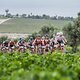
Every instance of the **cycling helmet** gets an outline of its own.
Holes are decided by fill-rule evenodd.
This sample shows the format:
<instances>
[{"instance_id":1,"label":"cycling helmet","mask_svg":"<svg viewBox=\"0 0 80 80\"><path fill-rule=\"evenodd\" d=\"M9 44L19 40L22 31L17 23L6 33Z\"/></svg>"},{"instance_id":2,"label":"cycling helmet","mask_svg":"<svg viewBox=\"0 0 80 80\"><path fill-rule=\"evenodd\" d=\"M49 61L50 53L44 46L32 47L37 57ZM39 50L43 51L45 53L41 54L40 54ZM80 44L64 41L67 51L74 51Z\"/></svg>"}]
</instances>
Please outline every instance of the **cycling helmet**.
<instances>
[{"instance_id":1,"label":"cycling helmet","mask_svg":"<svg viewBox=\"0 0 80 80\"><path fill-rule=\"evenodd\" d=\"M23 36L22 38L18 39L21 40L25 40Z\"/></svg>"},{"instance_id":2,"label":"cycling helmet","mask_svg":"<svg viewBox=\"0 0 80 80\"><path fill-rule=\"evenodd\" d=\"M48 33L47 35L46 33L45 37L49 37Z\"/></svg>"},{"instance_id":3,"label":"cycling helmet","mask_svg":"<svg viewBox=\"0 0 80 80\"><path fill-rule=\"evenodd\" d=\"M62 34L63 36L63 32L59 32L61 36Z\"/></svg>"},{"instance_id":4,"label":"cycling helmet","mask_svg":"<svg viewBox=\"0 0 80 80\"><path fill-rule=\"evenodd\" d=\"M33 40L33 37L30 37L30 40Z\"/></svg>"},{"instance_id":5,"label":"cycling helmet","mask_svg":"<svg viewBox=\"0 0 80 80\"><path fill-rule=\"evenodd\" d=\"M36 37L41 37L41 35L39 34L37 34Z\"/></svg>"},{"instance_id":6,"label":"cycling helmet","mask_svg":"<svg viewBox=\"0 0 80 80\"><path fill-rule=\"evenodd\" d=\"M61 34L58 32L57 31L56 36L59 36Z\"/></svg>"},{"instance_id":7,"label":"cycling helmet","mask_svg":"<svg viewBox=\"0 0 80 80\"><path fill-rule=\"evenodd\" d=\"M18 39L21 40L22 40L22 38Z\"/></svg>"}]
</instances>

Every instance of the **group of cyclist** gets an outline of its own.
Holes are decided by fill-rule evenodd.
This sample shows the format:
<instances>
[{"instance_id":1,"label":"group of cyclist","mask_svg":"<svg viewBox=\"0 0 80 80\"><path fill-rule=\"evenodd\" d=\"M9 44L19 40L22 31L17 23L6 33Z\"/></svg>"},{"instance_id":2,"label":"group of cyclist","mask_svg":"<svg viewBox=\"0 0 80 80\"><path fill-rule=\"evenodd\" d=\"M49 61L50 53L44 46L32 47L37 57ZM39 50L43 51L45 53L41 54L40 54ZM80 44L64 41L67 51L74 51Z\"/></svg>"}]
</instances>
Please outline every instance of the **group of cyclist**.
<instances>
[{"instance_id":1,"label":"group of cyclist","mask_svg":"<svg viewBox=\"0 0 80 80\"><path fill-rule=\"evenodd\" d=\"M37 34L35 39L32 38L34 37L30 37L30 38L27 43L26 40L24 38L20 38L18 41L14 41L13 39L9 41L7 41L7 40L2 43L1 45L1 49L3 52L4 48L5 47L8 51L11 50L11 51L15 49L16 50L20 52L21 51L25 52L27 49L31 51L33 53L41 53L42 54L50 51L51 53L55 51L57 49L61 50L62 54L65 50L65 45L67 42L67 41L62 32L57 32L59 33L56 33L55 37L54 37L50 39L48 34L47 34L42 37L41 36L40 34Z\"/></svg>"}]
</instances>

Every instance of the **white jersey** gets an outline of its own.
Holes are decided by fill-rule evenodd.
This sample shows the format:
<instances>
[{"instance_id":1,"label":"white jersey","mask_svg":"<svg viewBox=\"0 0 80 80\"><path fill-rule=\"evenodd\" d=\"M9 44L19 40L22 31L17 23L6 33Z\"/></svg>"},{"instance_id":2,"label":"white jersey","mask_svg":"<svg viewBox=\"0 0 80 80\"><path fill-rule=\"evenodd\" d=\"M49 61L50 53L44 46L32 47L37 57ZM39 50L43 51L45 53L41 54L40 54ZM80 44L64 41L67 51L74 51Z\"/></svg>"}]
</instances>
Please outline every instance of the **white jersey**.
<instances>
[{"instance_id":1,"label":"white jersey","mask_svg":"<svg viewBox=\"0 0 80 80\"><path fill-rule=\"evenodd\" d=\"M63 41L65 44L66 40L64 36L56 36L55 39L56 43L58 41Z\"/></svg>"}]
</instances>

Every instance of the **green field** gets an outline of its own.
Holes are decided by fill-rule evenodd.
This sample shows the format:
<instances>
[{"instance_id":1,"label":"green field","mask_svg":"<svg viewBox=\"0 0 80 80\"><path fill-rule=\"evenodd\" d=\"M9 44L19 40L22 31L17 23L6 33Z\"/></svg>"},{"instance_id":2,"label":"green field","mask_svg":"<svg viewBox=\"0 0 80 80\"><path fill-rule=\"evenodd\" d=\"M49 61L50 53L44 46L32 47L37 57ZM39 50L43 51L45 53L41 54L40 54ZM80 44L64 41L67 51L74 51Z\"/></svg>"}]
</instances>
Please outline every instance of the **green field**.
<instances>
[{"instance_id":1,"label":"green field","mask_svg":"<svg viewBox=\"0 0 80 80\"><path fill-rule=\"evenodd\" d=\"M28 33L29 34L40 31L41 27L45 26L46 25L50 26L50 25L58 28L59 29L63 29L61 28L70 22L72 21L60 20L52 20L38 19L31 19L17 18L15 19L14 17L13 19L9 19L11 20L5 22L1 24L0 25L0 32L11 32L24 33Z\"/></svg>"}]
</instances>

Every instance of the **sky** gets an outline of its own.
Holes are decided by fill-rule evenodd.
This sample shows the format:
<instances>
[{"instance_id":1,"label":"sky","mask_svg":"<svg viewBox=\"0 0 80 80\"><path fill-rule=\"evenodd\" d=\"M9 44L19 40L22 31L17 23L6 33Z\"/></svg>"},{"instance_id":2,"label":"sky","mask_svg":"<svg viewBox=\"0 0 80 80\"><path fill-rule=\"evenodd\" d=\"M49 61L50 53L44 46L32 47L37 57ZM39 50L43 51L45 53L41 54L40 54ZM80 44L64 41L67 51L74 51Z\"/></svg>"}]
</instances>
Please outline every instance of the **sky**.
<instances>
[{"instance_id":1,"label":"sky","mask_svg":"<svg viewBox=\"0 0 80 80\"><path fill-rule=\"evenodd\" d=\"M20 14L24 14L22 13L28 14L33 13L31 14L38 15L36 14L40 15L45 14L52 16L58 15L59 16L71 16L76 17L78 12L80 12L80 0L0 0L0 14L5 14L5 9L9 9L9 11L11 14L15 14L19 13Z\"/></svg>"}]
</instances>

